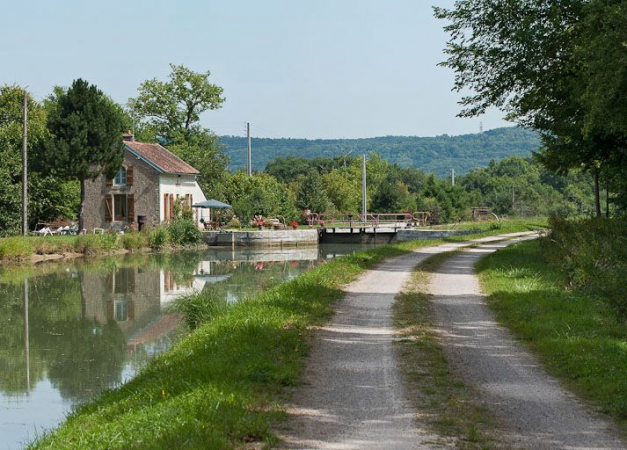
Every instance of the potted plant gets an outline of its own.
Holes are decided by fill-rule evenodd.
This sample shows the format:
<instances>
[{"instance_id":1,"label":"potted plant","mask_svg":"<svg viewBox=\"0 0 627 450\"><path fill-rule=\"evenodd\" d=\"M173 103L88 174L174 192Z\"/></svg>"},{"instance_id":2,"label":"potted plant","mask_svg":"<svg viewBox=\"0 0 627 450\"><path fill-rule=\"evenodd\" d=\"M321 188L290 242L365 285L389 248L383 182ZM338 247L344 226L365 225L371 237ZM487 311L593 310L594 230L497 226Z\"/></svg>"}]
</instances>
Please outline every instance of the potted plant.
<instances>
[{"instance_id":1,"label":"potted plant","mask_svg":"<svg viewBox=\"0 0 627 450\"><path fill-rule=\"evenodd\" d=\"M298 228L299 224L296 220L292 220L294 221L290 222L290 227L291 225L292 229L296 230Z\"/></svg>"},{"instance_id":2,"label":"potted plant","mask_svg":"<svg viewBox=\"0 0 627 450\"><path fill-rule=\"evenodd\" d=\"M263 230L263 228L265 224L265 220L264 220L262 215L254 215L253 219L251 221L253 225L257 226L259 230Z\"/></svg>"}]
</instances>

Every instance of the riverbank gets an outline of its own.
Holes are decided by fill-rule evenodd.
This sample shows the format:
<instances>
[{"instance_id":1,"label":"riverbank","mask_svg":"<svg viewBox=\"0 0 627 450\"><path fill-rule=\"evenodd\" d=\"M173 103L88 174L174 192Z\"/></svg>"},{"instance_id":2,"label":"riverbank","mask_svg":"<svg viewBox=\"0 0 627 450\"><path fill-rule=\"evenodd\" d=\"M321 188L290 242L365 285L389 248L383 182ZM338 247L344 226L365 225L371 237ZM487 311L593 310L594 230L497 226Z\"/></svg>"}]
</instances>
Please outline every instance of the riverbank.
<instances>
[{"instance_id":1,"label":"riverbank","mask_svg":"<svg viewBox=\"0 0 627 450\"><path fill-rule=\"evenodd\" d=\"M239 447L251 442L274 444L277 438L271 431L272 424L284 417L283 396L285 387L298 384L311 327L324 323L332 314L331 305L343 295L342 286L354 279L358 274L390 257L400 255L422 246L433 245L443 241L419 241L380 248L334 260L281 285L264 292L255 298L234 304L212 300L210 296L200 294L188 300L183 306L188 322L198 324L198 328L166 354L156 358L133 380L127 384L102 396L96 401L77 410L55 431L37 441L31 448L166 448L197 447L218 449ZM490 234L530 230L543 224L511 223L492 230Z\"/></svg>"},{"instance_id":2,"label":"riverbank","mask_svg":"<svg viewBox=\"0 0 627 450\"><path fill-rule=\"evenodd\" d=\"M182 219L169 224L163 225L140 232L130 230L124 233L106 232L95 234L75 235L37 236L17 236L0 238L0 263L19 263L38 262L54 259L69 259L84 256L93 256L119 254L137 251L159 250L173 248L182 248L202 244L202 234L193 221Z\"/></svg>"},{"instance_id":3,"label":"riverbank","mask_svg":"<svg viewBox=\"0 0 627 450\"><path fill-rule=\"evenodd\" d=\"M260 231L234 230L230 233L214 232L203 232L184 223L175 223L157 227L140 233L132 231L123 234L107 233L85 235L35 236L19 236L0 238L0 264L36 263L49 260L70 259L85 256L96 256L128 253L132 252L182 248L203 245L285 246L296 245L317 245L318 230L305 229L274 231ZM538 226L546 226L546 218L494 222L490 221L450 225L452 235L479 233L492 231L507 232L526 223L534 223ZM402 240L436 238L445 238L440 228L415 233Z\"/></svg>"}]
</instances>

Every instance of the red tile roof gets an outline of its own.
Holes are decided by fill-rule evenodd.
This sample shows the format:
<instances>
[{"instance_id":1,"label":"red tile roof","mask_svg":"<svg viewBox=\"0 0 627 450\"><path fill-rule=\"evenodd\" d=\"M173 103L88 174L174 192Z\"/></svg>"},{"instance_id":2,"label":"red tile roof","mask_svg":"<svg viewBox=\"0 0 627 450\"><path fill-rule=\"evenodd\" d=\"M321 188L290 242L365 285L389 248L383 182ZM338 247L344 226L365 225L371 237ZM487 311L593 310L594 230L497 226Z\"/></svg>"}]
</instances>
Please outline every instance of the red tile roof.
<instances>
[{"instance_id":1,"label":"red tile roof","mask_svg":"<svg viewBox=\"0 0 627 450\"><path fill-rule=\"evenodd\" d=\"M172 153L160 145L153 143L145 143L133 141L125 141L124 145L128 147L140 157L144 159L149 163L166 173L185 174L199 174L199 171L194 168Z\"/></svg>"}]
</instances>

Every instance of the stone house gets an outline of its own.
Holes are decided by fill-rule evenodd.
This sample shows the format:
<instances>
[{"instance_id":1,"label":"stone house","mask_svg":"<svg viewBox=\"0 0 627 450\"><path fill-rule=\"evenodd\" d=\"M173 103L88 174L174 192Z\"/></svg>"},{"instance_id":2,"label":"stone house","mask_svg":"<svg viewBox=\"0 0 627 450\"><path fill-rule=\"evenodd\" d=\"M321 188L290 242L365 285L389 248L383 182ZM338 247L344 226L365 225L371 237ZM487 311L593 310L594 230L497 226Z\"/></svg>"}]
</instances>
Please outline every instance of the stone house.
<instances>
[{"instance_id":1,"label":"stone house","mask_svg":"<svg viewBox=\"0 0 627 450\"><path fill-rule=\"evenodd\" d=\"M89 231L95 228L112 229L122 229L128 225L135 224L140 229L148 224L152 226L171 221L174 217L175 202L180 201L189 205L205 201L205 196L196 180L199 172L194 168L158 144L137 142L130 132L123 136L124 144L124 163L112 180L103 175L92 181L85 182L84 228ZM194 209L194 219L202 229L201 219L208 219L202 215L207 213L201 209Z\"/></svg>"}]
</instances>

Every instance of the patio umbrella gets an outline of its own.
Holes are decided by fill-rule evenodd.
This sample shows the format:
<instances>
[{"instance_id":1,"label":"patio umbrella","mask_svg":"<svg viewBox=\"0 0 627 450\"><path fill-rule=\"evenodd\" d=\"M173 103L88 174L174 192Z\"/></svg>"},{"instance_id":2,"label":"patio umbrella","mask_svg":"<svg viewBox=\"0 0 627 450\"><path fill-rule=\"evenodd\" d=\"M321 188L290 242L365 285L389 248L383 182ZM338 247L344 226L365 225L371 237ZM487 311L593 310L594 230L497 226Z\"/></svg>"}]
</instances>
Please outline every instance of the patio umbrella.
<instances>
[{"instance_id":1,"label":"patio umbrella","mask_svg":"<svg viewBox=\"0 0 627 450\"><path fill-rule=\"evenodd\" d=\"M211 222L211 209L232 209L231 205L229 205L214 199L210 199L205 201L198 203L192 205L192 207L197 208L209 209L209 222Z\"/></svg>"}]
</instances>

